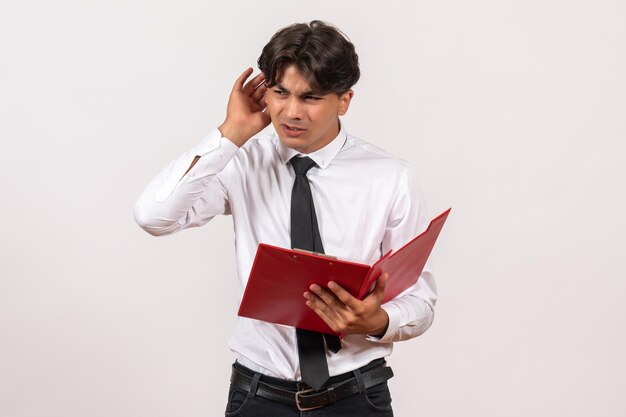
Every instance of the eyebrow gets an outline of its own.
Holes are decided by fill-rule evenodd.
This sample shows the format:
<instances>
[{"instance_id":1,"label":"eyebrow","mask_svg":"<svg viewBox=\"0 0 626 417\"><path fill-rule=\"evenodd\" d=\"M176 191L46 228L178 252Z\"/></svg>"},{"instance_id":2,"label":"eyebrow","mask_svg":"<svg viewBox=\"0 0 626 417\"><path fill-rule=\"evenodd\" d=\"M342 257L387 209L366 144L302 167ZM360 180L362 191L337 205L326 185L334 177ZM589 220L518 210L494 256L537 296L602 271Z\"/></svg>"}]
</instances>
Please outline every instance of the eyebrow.
<instances>
[{"instance_id":1,"label":"eyebrow","mask_svg":"<svg viewBox=\"0 0 626 417\"><path fill-rule=\"evenodd\" d=\"M300 96L321 96L322 94L314 92L313 90L308 90L300 94ZM278 84L277 82L275 87L279 89L288 93L290 93L290 91L284 87L279 83Z\"/></svg>"}]
</instances>

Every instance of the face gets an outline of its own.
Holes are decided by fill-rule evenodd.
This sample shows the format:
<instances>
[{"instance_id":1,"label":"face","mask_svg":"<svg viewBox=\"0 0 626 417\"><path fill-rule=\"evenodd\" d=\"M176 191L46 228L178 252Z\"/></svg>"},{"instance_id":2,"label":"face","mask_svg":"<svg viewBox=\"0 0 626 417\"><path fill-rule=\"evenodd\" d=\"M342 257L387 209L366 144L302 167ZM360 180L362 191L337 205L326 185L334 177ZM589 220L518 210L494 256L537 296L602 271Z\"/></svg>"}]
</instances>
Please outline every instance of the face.
<instances>
[{"instance_id":1,"label":"face","mask_svg":"<svg viewBox=\"0 0 626 417\"><path fill-rule=\"evenodd\" d=\"M322 95L313 92L306 79L302 77L296 67L292 65L284 70L281 78L275 86L268 88L265 98L265 102L274 127L282 143L286 146L297 150L302 153L306 154L316 151L332 141L339 134L339 125L338 116L343 116L347 112L353 93L352 89L340 96L334 93Z\"/></svg>"}]
</instances>

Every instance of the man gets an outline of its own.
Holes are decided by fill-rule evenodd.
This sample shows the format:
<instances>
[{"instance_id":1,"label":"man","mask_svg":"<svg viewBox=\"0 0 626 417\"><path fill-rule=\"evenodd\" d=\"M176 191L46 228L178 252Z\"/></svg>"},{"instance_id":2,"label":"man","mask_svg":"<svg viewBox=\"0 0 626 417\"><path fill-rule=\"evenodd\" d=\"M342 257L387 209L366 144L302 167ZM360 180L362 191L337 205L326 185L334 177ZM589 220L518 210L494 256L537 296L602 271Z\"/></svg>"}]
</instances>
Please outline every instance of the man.
<instances>
[{"instance_id":1,"label":"man","mask_svg":"<svg viewBox=\"0 0 626 417\"><path fill-rule=\"evenodd\" d=\"M253 71L249 67L235 82L228 104L226 120L190 151L171 163L149 184L137 202L134 214L139 225L153 235L167 235L189 227L202 226L218 214L232 215L234 220L240 302L259 243L324 252L344 260L372 264L391 248L397 250L427 227L424 207L409 165L347 132L338 117L346 114L354 94L352 88L359 78L358 58L352 43L335 27L316 20L308 24L296 24L279 30L265 46L258 61L261 73L247 81ZM314 285L303 293L302 302L314 310L334 331L345 334L343 340L294 328L240 317L229 345L235 356L226 415L257 416L295 416L308 409L320 409L328 416L392 415L391 402L386 380L393 375L383 359L391 353L393 342L412 338L426 331L432 322L437 290L428 265L415 285L391 301L381 305L388 275L383 274L365 300L356 299L332 281L326 288ZM275 132L258 134L271 123Z\"/></svg>"}]
</instances>

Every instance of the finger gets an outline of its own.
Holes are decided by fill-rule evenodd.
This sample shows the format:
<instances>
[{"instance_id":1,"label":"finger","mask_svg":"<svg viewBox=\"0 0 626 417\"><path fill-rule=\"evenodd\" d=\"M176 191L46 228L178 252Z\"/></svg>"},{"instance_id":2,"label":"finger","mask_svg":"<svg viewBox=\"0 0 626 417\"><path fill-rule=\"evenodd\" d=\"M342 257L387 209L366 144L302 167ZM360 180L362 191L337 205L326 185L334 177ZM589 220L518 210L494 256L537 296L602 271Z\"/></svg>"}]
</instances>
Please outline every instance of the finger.
<instances>
[{"instance_id":1,"label":"finger","mask_svg":"<svg viewBox=\"0 0 626 417\"><path fill-rule=\"evenodd\" d=\"M340 332L341 330L340 326L322 310L316 308L310 301L306 301L306 305L314 311L332 330L336 332Z\"/></svg>"},{"instance_id":2,"label":"finger","mask_svg":"<svg viewBox=\"0 0 626 417\"><path fill-rule=\"evenodd\" d=\"M327 320L333 322L335 326L342 320L342 317L338 314L336 310L330 306L321 298L315 294L308 291L304 293L304 297L307 299L306 304L308 306L316 312L321 317L323 316L327 318Z\"/></svg>"},{"instance_id":3,"label":"finger","mask_svg":"<svg viewBox=\"0 0 626 417\"><path fill-rule=\"evenodd\" d=\"M268 126L271 122L271 118L269 114L265 111L266 109L265 107L260 113L259 113L261 117L264 124L264 126Z\"/></svg>"},{"instance_id":4,"label":"finger","mask_svg":"<svg viewBox=\"0 0 626 417\"><path fill-rule=\"evenodd\" d=\"M358 308L351 308L344 303L338 298L336 297L334 293L317 285L313 285L311 288L315 293L319 299L325 303L327 307L324 311L339 324L349 322L354 317L354 313L358 313L362 310ZM329 309L332 313L328 313Z\"/></svg>"},{"instance_id":5,"label":"finger","mask_svg":"<svg viewBox=\"0 0 626 417\"><path fill-rule=\"evenodd\" d=\"M251 75L253 71L252 67L248 67L237 79L233 87L233 91L242 91L243 89L243 85L246 79Z\"/></svg>"},{"instance_id":6,"label":"finger","mask_svg":"<svg viewBox=\"0 0 626 417\"><path fill-rule=\"evenodd\" d=\"M314 284L310 286L310 290L326 304L335 310L339 311L346 308L345 304L340 301L332 292L318 285Z\"/></svg>"},{"instance_id":7,"label":"finger","mask_svg":"<svg viewBox=\"0 0 626 417\"><path fill-rule=\"evenodd\" d=\"M333 281L331 281L328 285L329 288L337 299L338 299L345 305L352 309L355 309L360 301L356 298L352 296L349 292L344 289L340 285Z\"/></svg>"},{"instance_id":8,"label":"finger","mask_svg":"<svg viewBox=\"0 0 626 417\"><path fill-rule=\"evenodd\" d=\"M267 95L265 93L257 102L258 105L263 109L264 109L267 107L267 103L266 99Z\"/></svg>"},{"instance_id":9,"label":"finger","mask_svg":"<svg viewBox=\"0 0 626 417\"><path fill-rule=\"evenodd\" d=\"M388 279L388 274L389 273L385 272L377 279L376 285L374 289L370 295L375 297L381 301L384 297L384 293L385 289Z\"/></svg>"},{"instance_id":10,"label":"finger","mask_svg":"<svg viewBox=\"0 0 626 417\"><path fill-rule=\"evenodd\" d=\"M263 84L265 83L261 83L261 84L257 86L253 93L251 95L251 99L256 102L257 102L262 98L263 98L267 90L267 87Z\"/></svg>"},{"instance_id":11,"label":"finger","mask_svg":"<svg viewBox=\"0 0 626 417\"><path fill-rule=\"evenodd\" d=\"M256 87L258 87L262 84L263 84L265 79L265 75L261 72L249 81L246 84L243 88L243 93L249 95L250 95L255 91Z\"/></svg>"}]
</instances>

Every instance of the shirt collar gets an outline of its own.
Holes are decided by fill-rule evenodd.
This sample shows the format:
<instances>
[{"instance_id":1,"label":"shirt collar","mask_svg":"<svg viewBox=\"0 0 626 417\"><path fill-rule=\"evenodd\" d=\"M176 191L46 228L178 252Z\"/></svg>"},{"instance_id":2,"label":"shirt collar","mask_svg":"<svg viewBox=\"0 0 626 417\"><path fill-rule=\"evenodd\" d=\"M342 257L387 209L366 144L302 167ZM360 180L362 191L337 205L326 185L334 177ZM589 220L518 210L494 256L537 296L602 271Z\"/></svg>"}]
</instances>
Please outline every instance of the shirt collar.
<instances>
[{"instance_id":1,"label":"shirt collar","mask_svg":"<svg viewBox=\"0 0 626 417\"><path fill-rule=\"evenodd\" d=\"M331 162L345 143L347 139L347 134L343 124L340 120L340 130L337 136L329 143L317 151L305 155L309 157L321 168L325 169ZM277 136L276 141L276 148L282 163L286 164L290 159L296 155L302 154L295 149L286 147Z\"/></svg>"}]
</instances>

